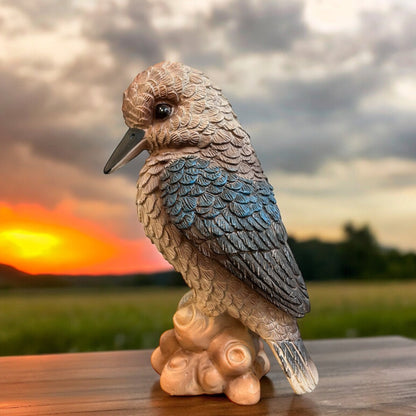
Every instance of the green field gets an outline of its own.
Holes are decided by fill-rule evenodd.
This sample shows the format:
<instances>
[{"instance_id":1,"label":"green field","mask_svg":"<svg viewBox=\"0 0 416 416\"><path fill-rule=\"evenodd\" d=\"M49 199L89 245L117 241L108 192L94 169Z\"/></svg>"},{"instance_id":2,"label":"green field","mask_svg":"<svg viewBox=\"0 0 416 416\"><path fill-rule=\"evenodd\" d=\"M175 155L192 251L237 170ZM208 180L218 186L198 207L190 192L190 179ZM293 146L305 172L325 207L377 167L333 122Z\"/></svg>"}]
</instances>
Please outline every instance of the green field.
<instances>
[{"instance_id":1,"label":"green field","mask_svg":"<svg viewBox=\"0 0 416 416\"><path fill-rule=\"evenodd\" d=\"M161 333L172 326L171 319L178 301L187 288L164 289L148 288L120 288L116 289L77 289L9 291L0 292L0 355L10 355L122 349L152 348L156 346ZM396 283L349 283L308 283L313 312L299 322L304 339L385 335L400 335L416 338L416 280Z\"/></svg>"}]
</instances>

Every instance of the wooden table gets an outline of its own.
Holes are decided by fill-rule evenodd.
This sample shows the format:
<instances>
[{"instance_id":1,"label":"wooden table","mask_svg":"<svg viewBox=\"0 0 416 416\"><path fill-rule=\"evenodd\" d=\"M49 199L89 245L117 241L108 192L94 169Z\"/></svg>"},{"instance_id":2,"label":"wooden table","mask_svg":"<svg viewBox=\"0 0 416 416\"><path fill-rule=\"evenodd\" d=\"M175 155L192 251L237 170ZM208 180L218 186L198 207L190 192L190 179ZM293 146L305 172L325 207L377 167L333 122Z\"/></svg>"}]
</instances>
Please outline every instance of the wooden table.
<instances>
[{"instance_id":1,"label":"wooden table","mask_svg":"<svg viewBox=\"0 0 416 416\"><path fill-rule=\"evenodd\" d=\"M255 406L239 406L228 401L224 396L170 397L160 390L157 376L151 368L149 361L151 350L8 357L0 358L0 416L45 415L124 415L186 416L191 415L283 415L287 416L352 415L416 415L416 342L402 337L381 337L356 339L312 341L306 343L320 371L320 384L314 393L295 397L277 365L273 363L271 372L262 381L262 400Z\"/></svg>"}]
</instances>

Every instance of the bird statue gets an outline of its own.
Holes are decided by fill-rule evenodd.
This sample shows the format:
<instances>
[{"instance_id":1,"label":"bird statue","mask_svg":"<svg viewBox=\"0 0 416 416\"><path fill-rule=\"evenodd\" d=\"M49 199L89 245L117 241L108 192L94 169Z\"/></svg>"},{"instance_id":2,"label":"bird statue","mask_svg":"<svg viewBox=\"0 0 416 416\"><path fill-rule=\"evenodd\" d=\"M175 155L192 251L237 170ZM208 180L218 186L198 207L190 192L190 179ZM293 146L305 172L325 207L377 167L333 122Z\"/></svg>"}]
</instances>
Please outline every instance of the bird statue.
<instances>
[{"instance_id":1,"label":"bird statue","mask_svg":"<svg viewBox=\"0 0 416 416\"><path fill-rule=\"evenodd\" d=\"M149 153L137 181L137 203L138 217L147 235L168 262L180 273L191 290L186 302L194 302L200 314L210 319L224 314L236 320L251 333L256 334L269 345L295 393L300 394L313 391L318 382L318 372L302 340L297 323L310 309L309 299L303 278L287 242L287 234L273 192L251 143L249 136L240 124L228 101L203 73L180 63L161 62L138 74L124 93L122 109L125 121L129 129L107 162L103 172L110 173L122 166L145 150Z\"/></svg>"}]
</instances>

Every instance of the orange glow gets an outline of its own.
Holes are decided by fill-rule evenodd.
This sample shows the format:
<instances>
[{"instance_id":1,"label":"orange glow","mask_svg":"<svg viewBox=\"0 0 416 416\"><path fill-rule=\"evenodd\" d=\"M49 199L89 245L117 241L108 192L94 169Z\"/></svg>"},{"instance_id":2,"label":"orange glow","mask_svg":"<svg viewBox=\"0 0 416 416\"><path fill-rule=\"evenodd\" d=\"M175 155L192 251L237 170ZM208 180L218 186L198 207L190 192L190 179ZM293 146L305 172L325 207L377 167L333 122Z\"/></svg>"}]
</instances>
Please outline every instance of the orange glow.
<instances>
[{"instance_id":1,"label":"orange glow","mask_svg":"<svg viewBox=\"0 0 416 416\"><path fill-rule=\"evenodd\" d=\"M138 239L133 241L123 240L107 231L98 225L77 218L62 206L51 211L37 205L21 205L14 207L0 203L0 262L11 265L21 270L31 273L74 274L118 274L140 272L148 273L162 270L166 270L170 268L150 242L144 239Z\"/></svg>"},{"instance_id":2,"label":"orange glow","mask_svg":"<svg viewBox=\"0 0 416 416\"><path fill-rule=\"evenodd\" d=\"M53 235L45 233L34 232L18 229L4 230L0 234L0 238L11 245L21 258L34 258L44 256L53 253L53 249L60 243L60 239Z\"/></svg>"}]
</instances>

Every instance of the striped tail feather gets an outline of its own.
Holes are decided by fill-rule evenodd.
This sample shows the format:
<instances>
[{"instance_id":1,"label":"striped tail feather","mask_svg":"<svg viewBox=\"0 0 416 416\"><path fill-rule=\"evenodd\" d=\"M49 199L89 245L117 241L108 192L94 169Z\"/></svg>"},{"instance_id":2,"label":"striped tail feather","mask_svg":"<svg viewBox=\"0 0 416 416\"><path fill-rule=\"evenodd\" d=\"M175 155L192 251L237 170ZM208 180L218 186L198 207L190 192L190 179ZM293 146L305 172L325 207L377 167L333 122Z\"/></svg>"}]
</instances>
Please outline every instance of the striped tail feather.
<instances>
[{"instance_id":1,"label":"striped tail feather","mask_svg":"<svg viewBox=\"0 0 416 416\"><path fill-rule=\"evenodd\" d=\"M305 346L302 339L298 339L297 341L279 341L267 340L268 343L287 378L292 388L296 394L302 394L313 391L317 385L319 380L318 371Z\"/></svg>"}]
</instances>

